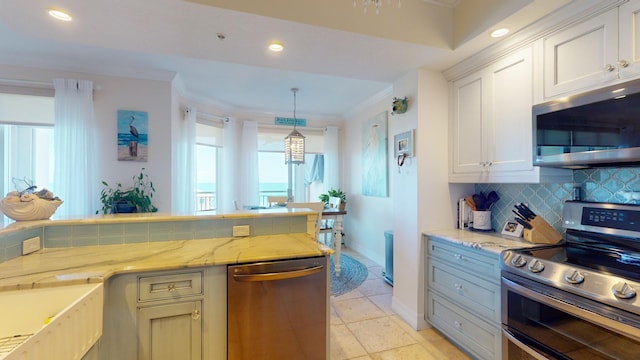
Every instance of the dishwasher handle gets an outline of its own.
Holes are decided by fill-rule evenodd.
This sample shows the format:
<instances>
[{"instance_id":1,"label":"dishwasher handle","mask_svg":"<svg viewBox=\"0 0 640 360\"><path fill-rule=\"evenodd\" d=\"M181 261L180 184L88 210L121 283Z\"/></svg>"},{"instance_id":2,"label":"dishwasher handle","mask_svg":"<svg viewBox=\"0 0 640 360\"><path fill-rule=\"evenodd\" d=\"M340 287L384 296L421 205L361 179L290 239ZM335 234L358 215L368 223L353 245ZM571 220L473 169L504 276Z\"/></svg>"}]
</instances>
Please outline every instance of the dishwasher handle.
<instances>
[{"instance_id":1,"label":"dishwasher handle","mask_svg":"<svg viewBox=\"0 0 640 360\"><path fill-rule=\"evenodd\" d=\"M312 267L298 270L279 272L266 273L252 274L233 274L234 280L241 282L252 282L271 281L288 279L297 278L308 276L321 272L324 266L316 266Z\"/></svg>"}]
</instances>

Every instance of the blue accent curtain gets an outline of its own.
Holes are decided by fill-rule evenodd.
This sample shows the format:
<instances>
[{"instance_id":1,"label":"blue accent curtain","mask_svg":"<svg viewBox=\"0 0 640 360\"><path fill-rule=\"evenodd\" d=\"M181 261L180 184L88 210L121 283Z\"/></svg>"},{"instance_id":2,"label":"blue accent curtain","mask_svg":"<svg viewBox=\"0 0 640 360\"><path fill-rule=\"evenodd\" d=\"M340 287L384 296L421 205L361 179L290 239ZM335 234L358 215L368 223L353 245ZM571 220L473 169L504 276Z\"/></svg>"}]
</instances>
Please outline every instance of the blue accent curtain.
<instances>
[{"instance_id":1,"label":"blue accent curtain","mask_svg":"<svg viewBox=\"0 0 640 360\"><path fill-rule=\"evenodd\" d=\"M315 154L317 155L312 155L313 160L308 163L305 167L305 186L309 186L312 183L317 181L322 183L324 179L324 155L320 154Z\"/></svg>"}]
</instances>

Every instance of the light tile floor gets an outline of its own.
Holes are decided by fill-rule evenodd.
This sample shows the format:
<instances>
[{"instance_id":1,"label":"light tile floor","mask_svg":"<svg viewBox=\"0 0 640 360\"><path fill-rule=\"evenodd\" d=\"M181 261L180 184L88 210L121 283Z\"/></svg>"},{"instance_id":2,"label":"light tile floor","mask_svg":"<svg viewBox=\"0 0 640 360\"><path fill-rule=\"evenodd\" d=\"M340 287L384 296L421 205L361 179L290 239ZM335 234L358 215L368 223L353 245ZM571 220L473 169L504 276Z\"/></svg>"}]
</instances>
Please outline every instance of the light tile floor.
<instances>
[{"instance_id":1,"label":"light tile floor","mask_svg":"<svg viewBox=\"0 0 640 360\"><path fill-rule=\"evenodd\" d=\"M331 297L330 342L331 360L355 359L359 360L374 359L386 360L459 359L469 359L470 358L444 338L440 333L433 329L417 331L413 329L396 315L391 309L392 288L382 278L383 267L367 258L345 247L344 252L357 259L368 267L369 276L360 287L350 292L337 297Z\"/></svg>"}]
</instances>

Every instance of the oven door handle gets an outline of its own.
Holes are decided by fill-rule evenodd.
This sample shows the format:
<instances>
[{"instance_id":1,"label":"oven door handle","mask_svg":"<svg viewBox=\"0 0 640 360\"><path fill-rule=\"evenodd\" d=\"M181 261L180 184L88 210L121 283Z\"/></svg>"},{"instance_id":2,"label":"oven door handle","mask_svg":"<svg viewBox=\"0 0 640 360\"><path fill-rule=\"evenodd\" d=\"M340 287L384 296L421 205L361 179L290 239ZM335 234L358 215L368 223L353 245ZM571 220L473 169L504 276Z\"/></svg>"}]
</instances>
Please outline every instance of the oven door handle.
<instances>
[{"instance_id":1,"label":"oven door handle","mask_svg":"<svg viewBox=\"0 0 640 360\"><path fill-rule=\"evenodd\" d=\"M640 341L640 333L638 329L634 327L609 318L556 298L546 295L525 287L509 279L502 277L503 284L512 291L514 291L524 296L572 315L586 320L620 334L634 339ZM575 295L577 300L581 297Z\"/></svg>"},{"instance_id":2,"label":"oven door handle","mask_svg":"<svg viewBox=\"0 0 640 360\"><path fill-rule=\"evenodd\" d=\"M520 349L537 360L547 360L548 358L534 350L527 345L522 342L514 336L508 331L504 329L502 329L502 333L508 340L509 341L513 343Z\"/></svg>"}]
</instances>

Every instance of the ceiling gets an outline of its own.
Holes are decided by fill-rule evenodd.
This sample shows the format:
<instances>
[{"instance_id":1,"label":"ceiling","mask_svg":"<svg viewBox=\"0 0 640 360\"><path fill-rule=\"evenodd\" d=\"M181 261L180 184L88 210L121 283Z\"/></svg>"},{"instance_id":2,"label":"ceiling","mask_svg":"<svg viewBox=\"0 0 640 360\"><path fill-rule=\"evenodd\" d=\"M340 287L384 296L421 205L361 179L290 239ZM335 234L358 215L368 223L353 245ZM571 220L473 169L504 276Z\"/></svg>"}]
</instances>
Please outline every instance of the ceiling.
<instances>
[{"instance_id":1,"label":"ceiling","mask_svg":"<svg viewBox=\"0 0 640 360\"><path fill-rule=\"evenodd\" d=\"M535 0L402 0L400 9L397 0L384 1L378 15L370 5L365 14L360 0L354 5L353 0L262 0L121 0L99 1L55 0L4 0L0 17L0 64L6 64L140 78L168 80L177 77L190 98L209 103L227 113L264 113L291 116L293 102L290 87L300 88L297 98L297 115L340 119L355 106L389 89L393 82L409 71L422 67L443 70L496 41L488 36L489 31L503 23L515 31L571 1ZM73 22L61 22L48 16L47 8L67 9L73 16ZM281 53L270 53L265 47L272 40L280 41L286 47Z\"/></svg>"}]
</instances>

